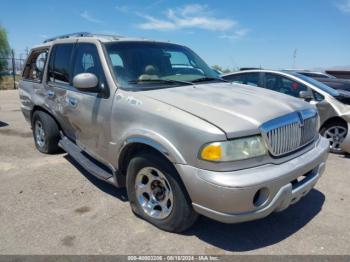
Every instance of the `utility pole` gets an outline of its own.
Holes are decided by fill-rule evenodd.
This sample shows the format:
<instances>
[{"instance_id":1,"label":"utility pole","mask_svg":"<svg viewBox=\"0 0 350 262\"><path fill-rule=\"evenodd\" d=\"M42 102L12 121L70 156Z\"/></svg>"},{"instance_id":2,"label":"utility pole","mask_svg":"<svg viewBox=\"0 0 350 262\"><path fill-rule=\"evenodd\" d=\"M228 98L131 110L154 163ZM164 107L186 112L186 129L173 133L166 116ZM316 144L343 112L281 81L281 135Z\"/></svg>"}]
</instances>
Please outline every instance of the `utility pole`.
<instances>
[{"instance_id":1,"label":"utility pole","mask_svg":"<svg viewBox=\"0 0 350 262\"><path fill-rule=\"evenodd\" d=\"M296 49L298 48L294 49L293 56L293 69L295 69L296 65L296 61L298 49Z\"/></svg>"},{"instance_id":2,"label":"utility pole","mask_svg":"<svg viewBox=\"0 0 350 262\"><path fill-rule=\"evenodd\" d=\"M16 88L16 71L15 56L14 49L11 49L12 61L12 70L13 82L13 86L15 90Z\"/></svg>"}]
</instances>

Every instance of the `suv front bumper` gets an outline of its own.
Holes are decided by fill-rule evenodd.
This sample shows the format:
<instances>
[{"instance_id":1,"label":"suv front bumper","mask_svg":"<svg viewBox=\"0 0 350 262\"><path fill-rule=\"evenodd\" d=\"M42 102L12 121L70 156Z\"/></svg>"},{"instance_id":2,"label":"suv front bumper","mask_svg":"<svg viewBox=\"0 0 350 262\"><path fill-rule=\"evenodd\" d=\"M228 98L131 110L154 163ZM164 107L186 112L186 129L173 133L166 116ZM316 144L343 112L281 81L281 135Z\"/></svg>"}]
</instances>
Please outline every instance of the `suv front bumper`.
<instances>
[{"instance_id":1,"label":"suv front bumper","mask_svg":"<svg viewBox=\"0 0 350 262\"><path fill-rule=\"evenodd\" d=\"M241 170L229 172L217 172L199 169L191 166L177 164L176 167L184 183L192 202L193 207L198 213L216 220L227 223L234 223L253 220L265 217L275 211L281 211L287 208L288 206L297 202L313 188L324 171L329 148L329 144L327 140L321 137L315 144L313 148L307 152L287 162L278 165L272 164Z\"/></svg>"}]
</instances>

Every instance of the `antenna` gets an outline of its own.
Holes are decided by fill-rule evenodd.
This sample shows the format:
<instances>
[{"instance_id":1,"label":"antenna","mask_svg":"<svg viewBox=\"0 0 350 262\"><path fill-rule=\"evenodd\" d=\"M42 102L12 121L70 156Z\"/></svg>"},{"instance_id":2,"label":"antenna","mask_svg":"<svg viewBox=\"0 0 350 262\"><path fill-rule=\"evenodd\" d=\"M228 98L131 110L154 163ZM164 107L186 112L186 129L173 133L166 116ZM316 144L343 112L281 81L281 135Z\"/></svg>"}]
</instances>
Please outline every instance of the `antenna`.
<instances>
[{"instance_id":1,"label":"antenna","mask_svg":"<svg viewBox=\"0 0 350 262\"><path fill-rule=\"evenodd\" d=\"M296 61L298 50L299 49L295 48L293 54L293 69L295 69L296 65Z\"/></svg>"}]
</instances>

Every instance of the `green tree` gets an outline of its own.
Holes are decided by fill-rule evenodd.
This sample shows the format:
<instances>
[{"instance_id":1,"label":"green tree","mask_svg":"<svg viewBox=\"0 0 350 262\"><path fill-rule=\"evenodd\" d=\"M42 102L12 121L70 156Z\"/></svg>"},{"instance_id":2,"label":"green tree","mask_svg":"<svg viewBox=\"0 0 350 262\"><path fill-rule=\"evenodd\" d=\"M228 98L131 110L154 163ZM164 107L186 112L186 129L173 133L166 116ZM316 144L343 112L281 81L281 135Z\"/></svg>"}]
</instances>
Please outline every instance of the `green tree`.
<instances>
[{"instance_id":1,"label":"green tree","mask_svg":"<svg viewBox=\"0 0 350 262\"><path fill-rule=\"evenodd\" d=\"M228 68L224 69L224 68L218 65L214 65L213 67L212 65L212 68L219 71L223 73L228 73L232 71Z\"/></svg>"},{"instance_id":2,"label":"green tree","mask_svg":"<svg viewBox=\"0 0 350 262\"><path fill-rule=\"evenodd\" d=\"M7 37L7 33L5 29L0 25L0 81L2 77L2 74L1 74L7 67L7 59L4 58L10 57L9 56L10 52L10 48Z\"/></svg>"}]
</instances>

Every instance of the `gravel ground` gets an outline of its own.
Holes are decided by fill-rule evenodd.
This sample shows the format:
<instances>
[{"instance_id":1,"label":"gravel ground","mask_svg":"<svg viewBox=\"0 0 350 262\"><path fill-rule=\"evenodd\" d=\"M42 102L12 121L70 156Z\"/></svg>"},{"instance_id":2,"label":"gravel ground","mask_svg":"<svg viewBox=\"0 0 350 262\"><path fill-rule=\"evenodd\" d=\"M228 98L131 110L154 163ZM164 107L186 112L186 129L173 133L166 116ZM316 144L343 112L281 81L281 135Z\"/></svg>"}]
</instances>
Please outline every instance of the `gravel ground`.
<instances>
[{"instance_id":1,"label":"gravel ground","mask_svg":"<svg viewBox=\"0 0 350 262\"><path fill-rule=\"evenodd\" d=\"M236 253L243 254L350 254L350 158L340 155L330 155L325 173L314 190L298 203L283 212L274 214L264 219L240 224L226 225L201 217L192 229L183 234L173 234L161 231L133 215L127 201L125 190L118 189L94 178L80 167L66 154L54 155L44 155L36 151L29 126L25 121L20 110L17 91L0 91L0 254L211 254L215 255Z\"/></svg>"}]
</instances>

